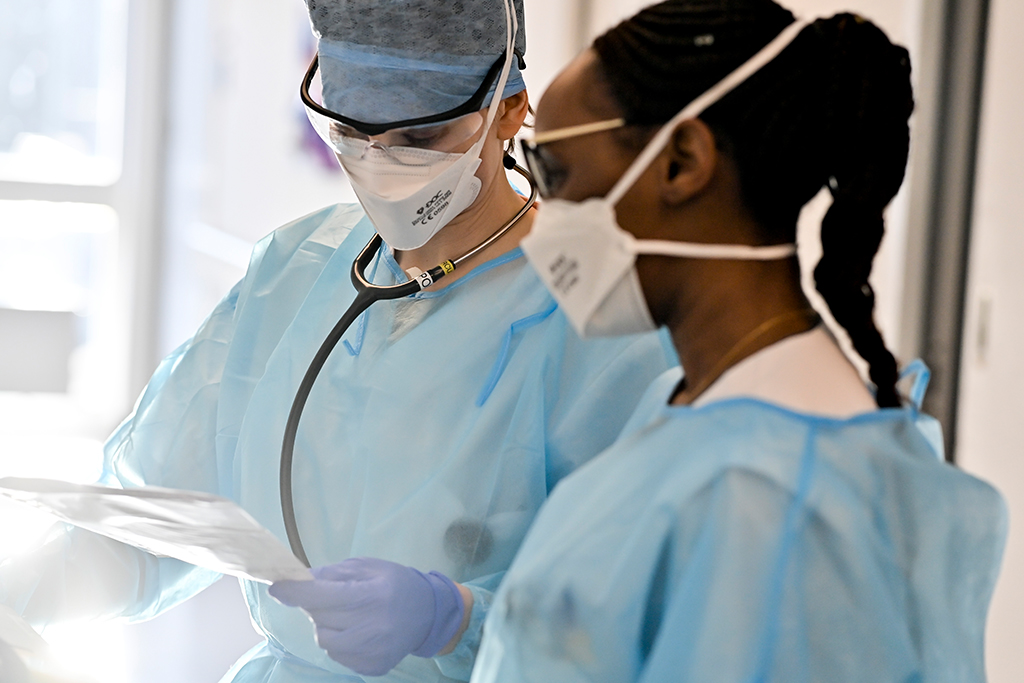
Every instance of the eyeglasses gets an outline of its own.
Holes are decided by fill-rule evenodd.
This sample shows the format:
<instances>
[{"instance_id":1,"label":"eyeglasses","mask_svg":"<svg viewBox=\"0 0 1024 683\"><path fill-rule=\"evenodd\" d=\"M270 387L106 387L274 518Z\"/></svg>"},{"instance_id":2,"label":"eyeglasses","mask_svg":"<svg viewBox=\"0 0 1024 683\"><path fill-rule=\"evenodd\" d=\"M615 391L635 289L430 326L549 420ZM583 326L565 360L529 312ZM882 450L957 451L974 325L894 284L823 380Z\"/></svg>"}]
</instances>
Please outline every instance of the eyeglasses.
<instances>
[{"instance_id":1,"label":"eyeglasses","mask_svg":"<svg viewBox=\"0 0 1024 683\"><path fill-rule=\"evenodd\" d=\"M565 179L565 171L557 161L544 151L543 146L552 142L620 128L628 125L623 117L561 128L535 134L529 139L520 139L520 145L529 170L533 176L542 197L550 197L559 190Z\"/></svg>"},{"instance_id":2,"label":"eyeglasses","mask_svg":"<svg viewBox=\"0 0 1024 683\"><path fill-rule=\"evenodd\" d=\"M436 151L446 153L453 152L477 134L483 126L485 117L483 112L474 112L450 121L442 123L391 129L378 135L366 135L349 126L319 116L307 109L311 122L321 137L335 153L344 156L363 156L366 149L371 148L387 151L396 148Z\"/></svg>"},{"instance_id":3,"label":"eyeglasses","mask_svg":"<svg viewBox=\"0 0 1024 683\"><path fill-rule=\"evenodd\" d=\"M321 97L319 58L315 55L301 84L300 93L308 118L319 135L332 150L339 154L351 154L353 147L360 147L359 142L375 143L380 147L408 147L445 152L453 151L480 129L483 119L480 110L486 96L504 64L504 54L492 66L475 94L467 101L451 110L434 115L382 124L365 123L326 109Z\"/></svg>"}]
</instances>

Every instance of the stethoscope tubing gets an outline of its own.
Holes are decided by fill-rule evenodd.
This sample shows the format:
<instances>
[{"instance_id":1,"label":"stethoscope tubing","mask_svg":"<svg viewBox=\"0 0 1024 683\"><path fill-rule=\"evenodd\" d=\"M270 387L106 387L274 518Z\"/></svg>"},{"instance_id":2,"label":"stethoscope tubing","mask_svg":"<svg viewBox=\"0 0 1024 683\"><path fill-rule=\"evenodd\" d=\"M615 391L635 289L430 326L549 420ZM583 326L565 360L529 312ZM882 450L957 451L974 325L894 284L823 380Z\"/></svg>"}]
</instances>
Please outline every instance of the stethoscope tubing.
<instances>
[{"instance_id":1,"label":"stethoscope tubing","mask_svg":"<svg viewBox=\"0 0 1024 683\"><path fill-rule=\"evenodd\" d=\"M294 397L285 427L281 450L279 482L282 513L286 534L293 554L308 567L311 566L302 544L295 515L292 480L295 441L301 416L315 381L330 355L350 326L375 302L408 297L428 287L454 270L457 266L490 246L520 220L536 202L538 191L531 174L516 164L513 168L530 183L531 193L525 204L515 216L479 245L460 257L437 266L404 283L386 286L373 284L365 276L365 272L382 245L382 238L376 232L354 261L351 270L351 279L356 292L356 296L322 343L306 370Z\"/></svg>"},{"instance_id":2,"label":"stethoscope tubing","mask_svg":"<svg viewBox=\"0 0 1024 683\"><path fill-rule=\"evenodd\" d=\"M382 238L376 233L353 263L351 277L356 290L356 296L322 343L302 378L291 407L283 436L280 469L280 494L285 527L293 553L308 567L310 564L298 534L294 508L292 481L292 465L295 441L300 418L314 383L331 353L352 323L376 301L396 299L412 295L421 290L419 281L415 280L392 286L377 286L368 284L362 274L382 244Z\"/></svg>"}]
</instances>

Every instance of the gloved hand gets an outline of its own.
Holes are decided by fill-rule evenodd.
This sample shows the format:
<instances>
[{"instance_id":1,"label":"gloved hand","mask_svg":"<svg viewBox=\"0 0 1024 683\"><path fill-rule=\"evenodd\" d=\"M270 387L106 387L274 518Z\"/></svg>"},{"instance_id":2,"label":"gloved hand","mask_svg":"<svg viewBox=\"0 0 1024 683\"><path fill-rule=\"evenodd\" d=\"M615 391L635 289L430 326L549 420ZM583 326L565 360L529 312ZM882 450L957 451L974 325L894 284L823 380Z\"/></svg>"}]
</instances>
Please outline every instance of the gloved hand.
<instances>
[{"instance_id":1,"label":"gloved hand","mask_svg":"<svg viewBox=\"0 0 1024 683\"><path fill-rule=\"evenodd\" d=\"M314 581L280 581L271 585L268 592L282 604L301 608L311 616L315 624L318 644L334 660L360 674L378 676L388 672L409 654L431 658L445 647L459 629L463 620L464 602L456 584L438 572L422 573L415 569L391 562L372 558L351 558L340 563L312 569Z\"/></svg>"}]
</instances>

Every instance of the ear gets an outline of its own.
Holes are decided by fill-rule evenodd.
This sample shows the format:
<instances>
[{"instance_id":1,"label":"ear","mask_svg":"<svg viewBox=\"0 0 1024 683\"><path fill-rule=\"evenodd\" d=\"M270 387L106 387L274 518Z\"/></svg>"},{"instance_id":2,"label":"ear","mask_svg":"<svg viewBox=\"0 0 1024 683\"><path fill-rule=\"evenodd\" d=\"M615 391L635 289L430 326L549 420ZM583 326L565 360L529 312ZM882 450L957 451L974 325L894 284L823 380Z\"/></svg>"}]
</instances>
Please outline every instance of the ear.
<instances>
[{"instance_id":1,"label":"ear","mask_svg":"<svg viewBox=\"0 0 1024 683\"><path fill-rule=\"evenodd\" d=\"M719 158L715 137L710 128L701 119L694 119L680 123L673 134L672 139L662 156L661 198L668 204L675 205L688 201L703 191L713 178Z\"/></svg>"},{"instance_id":2,"label":"ear","mask_svg":"<svg viewBox=\"0 0 1024 683\"><path fill-rule=\"evenodd\" d=\"M525 89L514 95L503 99L500 104L495 123L498 138L503 141L509 140L519 132L523 125L529 110L529 99Z\"/></svg>"}]
</instances>

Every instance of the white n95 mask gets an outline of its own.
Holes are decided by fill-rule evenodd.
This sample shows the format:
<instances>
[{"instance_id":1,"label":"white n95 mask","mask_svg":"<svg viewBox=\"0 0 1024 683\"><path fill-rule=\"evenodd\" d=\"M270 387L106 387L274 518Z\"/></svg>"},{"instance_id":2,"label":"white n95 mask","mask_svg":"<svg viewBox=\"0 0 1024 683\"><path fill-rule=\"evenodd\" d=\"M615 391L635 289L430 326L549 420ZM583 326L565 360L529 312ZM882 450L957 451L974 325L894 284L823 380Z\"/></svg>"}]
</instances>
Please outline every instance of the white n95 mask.
<instances>
[{"instance_id":1,"label":"white n95 mask","mask_svg":"<svg viewBox=\"0 0 1024 683\"><path fill-rule=\"evenodd\" d=\"M483 136L468 152L463 154L399 147L386 147L365 141L346 142L341 148L352 148L352 154L339 153L338 157L361 204L383 240L396 250L414 249L424 245L443 227L475 201L481 188L481 180L474 175L481 162L480 155L484 140Z\"/></svg>"},{"instance_id":2,"label":"white n95 mask","mask_svg":"<svg viewBox=\"0 0 1024 683\"><path fill-rule=\"evenodd\" d=\"M811 22L799 20L790 25L752 58L688 105L661 128L605 197L576 202L548 198L540 204L530 233L520 242L524 253L580 337L615 336L653 331L656 327L641 288L635 265L637 254L647 254L700 259L775 260L796 255L796 244L762 246L709 244L637 239L618 225L614 207L663 149L680 123L694 118L776 57Z\"/></svg>"}]
</instances>

